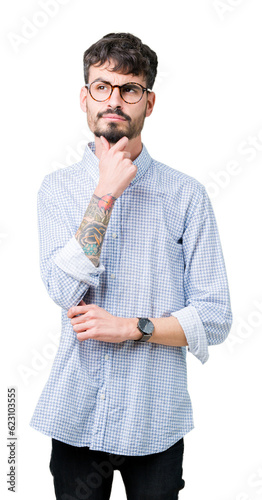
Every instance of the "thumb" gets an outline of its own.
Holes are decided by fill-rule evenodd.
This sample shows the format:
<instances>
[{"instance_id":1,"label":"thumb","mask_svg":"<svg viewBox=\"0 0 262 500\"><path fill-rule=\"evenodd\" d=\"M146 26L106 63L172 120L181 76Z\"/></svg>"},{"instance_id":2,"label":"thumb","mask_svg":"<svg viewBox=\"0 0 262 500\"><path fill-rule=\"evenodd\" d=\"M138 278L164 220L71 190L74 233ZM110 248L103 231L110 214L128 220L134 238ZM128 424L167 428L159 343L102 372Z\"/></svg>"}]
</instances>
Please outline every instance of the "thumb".
<instances>
[{"instance_id":1,"label":"thumb","mask_svg":"<svg viewBox=\"0 0 262 500\"><path fill-rule=\"evenodd\" d=\"M102 142L103 151L105 152L109 151L110 147L110 145L106 138L102 136L100 136L101 144Z\"/></svg>"}]
</instances>

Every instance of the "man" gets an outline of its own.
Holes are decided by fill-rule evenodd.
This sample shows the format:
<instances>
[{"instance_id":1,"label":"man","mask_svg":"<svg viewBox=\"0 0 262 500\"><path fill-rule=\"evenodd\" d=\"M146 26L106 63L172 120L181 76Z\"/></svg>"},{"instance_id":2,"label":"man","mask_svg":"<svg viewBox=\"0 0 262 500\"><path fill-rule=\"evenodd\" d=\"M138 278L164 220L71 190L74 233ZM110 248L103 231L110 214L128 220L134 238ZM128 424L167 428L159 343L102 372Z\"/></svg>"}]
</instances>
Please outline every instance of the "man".
<instances>
[{"instance_id":1,"label":"man","mask_svg":"<svg viewBox=\"0 0 262 500\"><path fill-rule=\"evenodd\" d=\"M50 464L57 499L109 499L114 470L118 469L122 476L128 500L175 500L184 485L182 474L184 435L193 429L191 401L187 389L186 348L203 363L208 360L208 346L223 342L229 332L232 319L226 272L216 223L210 201L204 187L195 179L152 159L141 141L141 133L145 118L152 114L156 97L152 90L157 70L157 55L132 34L119 33L106 35L84 53L85 86L81 89L80 102L95 140L87 146L82 161L45 177L38 198L41 263L41 274L50 296L62 309L62 331L60 344L49 379L40 398L31 422L34 428L52 437L52 451Z\"/></svg>"}]
</instances>

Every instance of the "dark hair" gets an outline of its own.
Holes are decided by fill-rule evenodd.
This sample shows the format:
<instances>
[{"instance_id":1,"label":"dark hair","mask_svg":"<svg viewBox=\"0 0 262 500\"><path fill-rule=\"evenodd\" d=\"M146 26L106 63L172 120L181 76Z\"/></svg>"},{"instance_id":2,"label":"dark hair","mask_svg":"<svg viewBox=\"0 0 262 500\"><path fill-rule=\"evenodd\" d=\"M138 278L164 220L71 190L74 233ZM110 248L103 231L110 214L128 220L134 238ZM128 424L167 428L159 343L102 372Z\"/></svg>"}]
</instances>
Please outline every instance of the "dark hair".
<instances>
[{"instance_id":1,"label":"dark hair","mask_svg":"<svg viewBox=\"0 0 262 500\"><path fill-rule=\"evenodd\" d=\"M129 33L111 33L106 35L87 49L84 54L83 58L85 83L88 83L89 71L90 65L95 65L99 66L103 65L106 61L115 63L115 65L111 70L125 74L142 75L146 78L146 84L148 88L152 89L155 79L157 71L157 66L158 62L156 53L135 36Z\"/></svg>"}]
</instances>

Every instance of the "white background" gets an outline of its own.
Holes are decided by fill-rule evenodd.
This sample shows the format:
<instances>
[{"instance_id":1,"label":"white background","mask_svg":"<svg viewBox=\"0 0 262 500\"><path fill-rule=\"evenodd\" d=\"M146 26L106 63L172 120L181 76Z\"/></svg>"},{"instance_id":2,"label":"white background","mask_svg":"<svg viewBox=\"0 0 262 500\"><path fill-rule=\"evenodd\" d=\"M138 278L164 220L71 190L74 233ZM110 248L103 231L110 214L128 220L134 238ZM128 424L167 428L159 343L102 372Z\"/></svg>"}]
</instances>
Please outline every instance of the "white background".
<instances>
[{"instance_id":1,"label":"white background","mask_svg":"<svg viewBox=\"0 0 262 500\"><path fill-rule=\"evenodd\" d=\"M261 0L183 0L152 2L93 1L77 0L54 1L57 10L45 15L47 0L14 0L1 7L2 42L1 57L1 117L2 121L1 170L0 258L1 266L1 419L1 498L13 498L6 485L7 461L7 386L16 385L18 394L17 465L18 472L16 498L20 500L54 500L52 478L48 468L51 448L50 439L29 427L29 422L50 371L60 330L60 311L47 295L39 273L36 209L36 195L44 176L56 169L76 162L82 155L84 146L92 137L86 125L86 116L79 108L79 92L83 82L82 57L85 50L102 36L112 31L128 31L138 36L158 53L159 73L155 87L157 96L155 110L146 122L142 140L153 157L196 178L207 187L216 215L227 268L234 318L232 330L226 342L210 349L210 359L204 366L189 353L188 358L188 384L194 410L195 429L185 437L184 476L187 485L180 495L181 500L258 500L262 498L261 379L261 336L262 314L261 269L261 237L262 79L261 64L262 36L261 23L262 9ZM125 499L123 482L118 470L114 477L111 499Z\"/></svg>"}]
</instances>

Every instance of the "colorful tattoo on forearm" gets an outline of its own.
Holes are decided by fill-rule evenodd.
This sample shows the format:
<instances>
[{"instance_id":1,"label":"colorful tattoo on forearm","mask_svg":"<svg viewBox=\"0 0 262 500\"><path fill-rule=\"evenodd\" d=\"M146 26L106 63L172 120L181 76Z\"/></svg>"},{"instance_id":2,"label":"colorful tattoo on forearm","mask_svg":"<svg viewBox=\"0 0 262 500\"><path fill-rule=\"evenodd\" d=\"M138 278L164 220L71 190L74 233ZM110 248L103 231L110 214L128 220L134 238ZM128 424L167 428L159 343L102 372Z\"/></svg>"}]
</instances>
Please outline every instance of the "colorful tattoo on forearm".
<instances>
[{"instance_id":1,"label":"colorful tattoo on forearm","mask_svg":"<svg viewBox=\"0 0 262 500\"><path fill-rule=\"evenodd\" d=\"M76 233L75 237L82 247L85 253L96 267L98 266L104 238L116 198L108 194L100 198L94 194L86 211L84 217L80 226Z\"/></svg>"}]
</instances>

